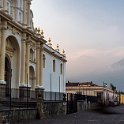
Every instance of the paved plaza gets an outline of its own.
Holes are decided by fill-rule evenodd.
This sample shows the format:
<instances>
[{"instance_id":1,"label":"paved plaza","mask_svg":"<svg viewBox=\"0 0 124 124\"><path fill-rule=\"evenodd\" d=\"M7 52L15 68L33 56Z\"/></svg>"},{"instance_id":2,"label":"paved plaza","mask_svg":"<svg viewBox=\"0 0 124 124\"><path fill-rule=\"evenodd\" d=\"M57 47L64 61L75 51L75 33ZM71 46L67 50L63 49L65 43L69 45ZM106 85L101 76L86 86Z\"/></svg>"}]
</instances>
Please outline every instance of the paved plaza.
<instances>
[{"instance_id":1,"label":"paved plaza","mask_svg":"<svg viewBox=\"0 0 124 124\"><path fill-rule=\"evenodd\" d=\"M28 122L25 122L25 124L114 124L112 123L117 124L124 124L124 108L123 106L119 107L121 106L118 107L110 108L105 109L103 112L84 112L76 113L68 115L62 116L52 117L48 119L36 120Z\"/></svg>"}]
</instances>

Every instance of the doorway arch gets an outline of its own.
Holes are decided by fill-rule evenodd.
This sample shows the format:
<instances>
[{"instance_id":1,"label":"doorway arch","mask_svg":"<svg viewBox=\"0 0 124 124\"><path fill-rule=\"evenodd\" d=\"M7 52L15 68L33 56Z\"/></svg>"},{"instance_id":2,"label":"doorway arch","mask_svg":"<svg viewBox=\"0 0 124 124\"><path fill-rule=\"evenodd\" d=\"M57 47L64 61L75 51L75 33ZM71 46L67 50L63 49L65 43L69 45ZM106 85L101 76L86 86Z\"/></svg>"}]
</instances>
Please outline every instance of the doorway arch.
<instances>
[{"instance_id":1,"label":"doorway arch","mask_svg":"<svg viewBox=\"0 0 124 124\"><path fill-rule=\"evenodd\" d=\"M19 68L20 70L20 49L19 42L15 36L10 35L10 37L9 35L6 39L6 58L9 58L8 59L9 62L7 62L7 59L4 61L6 61L5 65L7 63L10 63L12 71L11 72L11 83L12 81L11 85L12 86L10 87L15 89L19 87L20 77L19 78L20 73Z\"/></svg>"},{"instance_id":2,"label":"doorway arch","mask_svg":"<svg viewBox=\"0 0 124 124\"><path fill-rule=\"evenodd\" d=\"M35 72L33 67L31 65L29 68L29 79L31 87L31 90L35 90Z\"/></svg>"},{"instance_id":3,"label":"doorway arch","mask_svg":"<svg viewBox=\"0 0 124 124\"><path fill-rule=\"evenodd\" d=\"M8 98L11 94L11 80L12 74L11 63L10 59L6 54L5 61L5 74L6 88L6 95Z\"/></svg>"}]
</instances>

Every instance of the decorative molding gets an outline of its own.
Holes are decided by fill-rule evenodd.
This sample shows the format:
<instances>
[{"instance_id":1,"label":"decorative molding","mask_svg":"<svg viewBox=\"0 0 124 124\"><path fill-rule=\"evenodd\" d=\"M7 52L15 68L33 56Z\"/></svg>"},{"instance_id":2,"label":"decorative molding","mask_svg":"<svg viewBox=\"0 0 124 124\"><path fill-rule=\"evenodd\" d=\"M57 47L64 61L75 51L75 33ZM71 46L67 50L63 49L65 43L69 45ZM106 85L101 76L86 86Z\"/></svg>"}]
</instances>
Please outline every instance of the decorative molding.
<instances>
[{"instance_id":1,"label":"decorative molding","mask_svg":"<svg viewBox=\"0 0 124 124\"><path fill-rule=\"evenodd\" d=\"M29 84L21 83L20 82L19 87L27 87L31 88L31 85L28 83Z\"/></svg>"},{"instance_id":2,"label":"decorative molding","mask_svg":"<svg viewBox=\"0 0 124 124\"><path fill-rule=\"evenodd\" d=\"M37 89L45 90L45 88L43 86L37 85L36 88Z\"/></svg>"},{"instance_id":3,"label":"decorative molding","mask_svg":"<svg viewBox=\"0 0 124 124\"><path fill-rule=\"evenodd\" d=\"M1 84L5 85L6 83L6 81L2 80L0 80L0 84Z\"/></svg>"},{"instance_id":4,"label":"decorative molding","mask_svg":"<svg viewBox=\"0 0 124 124\"><path fill-rule=\"evenodd\" d=\"M67 60L63 57L58 56L55 52L51 52L51 51L44 47L44 51L48 53L58 59L59 59L64 62L67 62Z\"/></svg>"}]
</instances>

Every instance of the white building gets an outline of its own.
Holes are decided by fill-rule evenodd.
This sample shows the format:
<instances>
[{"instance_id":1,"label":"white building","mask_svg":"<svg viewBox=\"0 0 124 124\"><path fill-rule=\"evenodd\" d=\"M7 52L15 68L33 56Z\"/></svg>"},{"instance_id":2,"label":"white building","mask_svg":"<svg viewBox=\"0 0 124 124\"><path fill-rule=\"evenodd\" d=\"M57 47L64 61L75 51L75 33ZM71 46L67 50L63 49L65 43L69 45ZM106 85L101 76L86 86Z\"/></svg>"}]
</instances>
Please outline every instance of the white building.
<instances>
[{"instance_id":1,"label":"white building","mask_svg":"<svg viewBox=\"0 0 124 124\"><path fill-rule=\"evenodd\" d=\"M45 87L45 90L48 91L63 92L65 92L65 87L66 77L65 73L66 61L63 57L63 55L62 55L57 51L59 50L54 50L54 49L45 44L44 46L43 59L43 83L44 81L43 87ZM51 50L52 54L49 53Z\"/></svg>"},{"instance_id":2,"label":"white building","mask_svg":"<svg viewBox=\"0 0 124 124\"><path fill-rule=\"evenodd\" d=\"M6 94L9 94L9 90L6 90L11 88L20 89L18 88L24 89L29 86L29 89L34 90L37 88L44 88L46 92L47 91L58 92L64 92L65 90L65 80L66 76L65 72L66 66L66 59L64 51L62 53L59 51L59 47L58 45L56 50L52 48L51 39L47 42L44 38L43 33L43 31L38 28L34 29L33 24L33 13L30 8L31 2L31 0L0 0L0 87L5 90Z\"/></svg>"}]
</instances>

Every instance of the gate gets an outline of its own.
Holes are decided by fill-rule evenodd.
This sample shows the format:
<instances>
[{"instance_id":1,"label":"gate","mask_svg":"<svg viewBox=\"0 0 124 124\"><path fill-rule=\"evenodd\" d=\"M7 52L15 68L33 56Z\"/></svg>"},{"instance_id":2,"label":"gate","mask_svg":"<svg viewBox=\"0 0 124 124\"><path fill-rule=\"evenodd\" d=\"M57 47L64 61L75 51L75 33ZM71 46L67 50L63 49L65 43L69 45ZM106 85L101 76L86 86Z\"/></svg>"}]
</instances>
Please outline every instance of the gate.
<instances>
[{"instance_id":1,"label":"gate","mask_svg":"<svg viewBox=\"0 0 124 124\"><path fill-rule=\"evenodd\" d=\"M77 103L80 101L85 101L88 107L88 104L90 109L91 105L92 103L92 105L96 103L97 103L98 99L97 96L93 95L95 96L90 96L79 94L75 94L67 93L67 114L69 114L77 112Z\"/></svg>"},{"instance_id":2,"label":"gate","mask_svg":"<svg viewBox=\"0 0 124 124\"><path fill-rule=\"evenodd\" d=\"M83 99L82 95L78 94L73 94L69 93L71 94L67 93L67 114L69 114L77 112L77 102L78 100L82 100Z\"/></svg>"}]
</instances>

